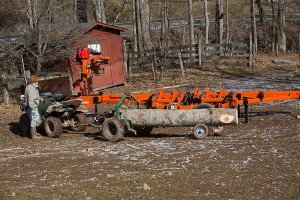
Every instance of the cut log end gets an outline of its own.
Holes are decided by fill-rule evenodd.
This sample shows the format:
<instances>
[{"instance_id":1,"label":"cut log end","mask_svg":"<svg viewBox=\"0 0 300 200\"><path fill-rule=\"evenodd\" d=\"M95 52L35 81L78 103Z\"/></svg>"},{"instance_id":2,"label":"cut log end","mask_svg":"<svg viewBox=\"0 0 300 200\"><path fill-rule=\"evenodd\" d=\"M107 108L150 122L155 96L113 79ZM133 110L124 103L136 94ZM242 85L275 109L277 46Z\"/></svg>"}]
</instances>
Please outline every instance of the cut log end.
<instances>
[{"instance_id":1,"label":"cut log end","mask_svg":"<svg viewBox=\"0 0 300 200\"><path fill-rule=\"evenodd\" d=\"M226 114L222 114L222 116L221 114L219 118L220 122L221 122L225 124L229 124L233 122L235 119L235 117L231 115Z\"/></svg>"}]
</instances>

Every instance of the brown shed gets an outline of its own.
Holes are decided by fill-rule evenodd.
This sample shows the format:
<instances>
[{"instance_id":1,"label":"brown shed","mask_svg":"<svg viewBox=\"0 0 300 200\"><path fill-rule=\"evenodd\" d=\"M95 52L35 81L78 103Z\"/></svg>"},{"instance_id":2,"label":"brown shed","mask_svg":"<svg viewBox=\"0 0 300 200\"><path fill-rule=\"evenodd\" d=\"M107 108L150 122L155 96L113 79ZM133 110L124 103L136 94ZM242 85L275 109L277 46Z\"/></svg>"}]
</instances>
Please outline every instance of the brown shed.
<instances>
[{"instance_id":1,"label":"brown shed","mask_svg":"<svg viewBox=\"0 0 300 200\"><path fill-rule=\"evenodd\" d=\"M74 44L74 50L77 48L82 48L86 47L90 44L101 44L101 55L111 57L108 65L104 66L104 70L102 75L93 77L93 84L94 90L98 90L118 85L124 84L126 81L126 76L124 67L124 63L122 47L122 38L121 33L127 30L123 28L110 25L102 23L97 22L87 27L84 31L84 36ZM81 76L81 68L80 63L76 62L75 55L71 59L71 69L73 82L80 80Z\"/></svg>"}]
</instances>

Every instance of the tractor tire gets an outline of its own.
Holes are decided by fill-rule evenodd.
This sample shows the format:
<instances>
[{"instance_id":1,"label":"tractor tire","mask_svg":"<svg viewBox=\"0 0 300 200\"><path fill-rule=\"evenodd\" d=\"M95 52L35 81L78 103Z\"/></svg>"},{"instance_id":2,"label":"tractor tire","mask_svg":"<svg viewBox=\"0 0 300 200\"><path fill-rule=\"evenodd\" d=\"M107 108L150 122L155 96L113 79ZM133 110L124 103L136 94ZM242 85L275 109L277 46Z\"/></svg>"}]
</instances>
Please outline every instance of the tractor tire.
<instances>
[{"instance_id":1,"label":"tractor tire","mask_svg":"<svg viewBox=\"0 0 300 200\"><path fill-rule=\"evenodd\" d=\"M60 136L62 132L62 123L60 119L56 117L51 116L49 117L45 120L44 126L45 130L45 131L48 136L52 138L55 138L60 137Z\"/></svg>"},{"instance_id":2,"label":"tractor tire","mask_svg":"<svg viewBox=\"0 0 300 200\"><path fill-rule=\"evenodd\" d=\"M135 131L136 129L137 136L142 137L149 137L153 129L153 127L134 127Z\"/></svg>"},{"instance_id":3,"label":"tractor tire","mask_svg":"<svg viewBox=\"0 0 300 200\"><path fill-rule=\"evenodd\" d=\"M85 114L83 113L75 113L71 118L71 122L70 127L72 131L79 132L84 132L86 130L87 126L86 127L87 123L87 118Z\"/></svg>"},{"instance_id":4,"label":"tractor tire","mask_svg":"<svg viewBox=\"0 0 300 200\"><path fill-rule=\"evenodd\" d=\"M195 109L209 109L214 107L210 104L208 103L207 103L201 103L197 105L196 104Z\"/></svg>"},{"instance_id":5,"label":"tractor tire","mask_svg":"<svg viewBox=\"0 0 300 200\"><path fill-rule=\"evenodd\" d=\"M102 129L102 134L105 139L111 142L116 142L122 139L123 139L124 135L124 130L123 126L121 122L113 118L109 118L104 121Z\"/></svg>"},{"instance_id":6,"label":"tractor tire","mask_svg":"<svg viewBox=\"0 0 300 200\"><path fill-rule=\"evenodd\" d=\"M194 126L193 130L193 134L196 139L202 139L206 138L209 134L209 130L207 126L204 124L200 123L198 124L195 126Z\"/></svg>"},{"instance_id":7,"label":"tractor tire","mask_svg":"<svg viewBox=\"0 0 300 200\"><path fill-rule=\"evenodd\" d=\"M27 113L24 113L20 116L19 121L19 127L21 131L21 135L24 136L29 136L30 130L30 121L29 117Z\"/></svg>"}]
</instances>

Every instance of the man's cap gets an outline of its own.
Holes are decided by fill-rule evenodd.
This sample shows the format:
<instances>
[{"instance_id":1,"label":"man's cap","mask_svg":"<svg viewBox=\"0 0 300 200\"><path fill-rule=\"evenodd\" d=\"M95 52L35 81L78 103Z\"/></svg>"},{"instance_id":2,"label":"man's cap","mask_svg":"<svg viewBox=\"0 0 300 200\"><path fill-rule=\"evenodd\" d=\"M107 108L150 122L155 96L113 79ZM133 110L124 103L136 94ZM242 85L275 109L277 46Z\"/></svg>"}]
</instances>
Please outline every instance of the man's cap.
<instances>
[{"instance_id":1,"label":"man's cap","mask_svg":"<svg viewBox=\"0 0 300 200\"><path fill-rule=\"evenodd\" d=\"M38 81L38 77L36 75L32 75L30 78L30 83L37 83Z\"/></svg>"}]
</instances>

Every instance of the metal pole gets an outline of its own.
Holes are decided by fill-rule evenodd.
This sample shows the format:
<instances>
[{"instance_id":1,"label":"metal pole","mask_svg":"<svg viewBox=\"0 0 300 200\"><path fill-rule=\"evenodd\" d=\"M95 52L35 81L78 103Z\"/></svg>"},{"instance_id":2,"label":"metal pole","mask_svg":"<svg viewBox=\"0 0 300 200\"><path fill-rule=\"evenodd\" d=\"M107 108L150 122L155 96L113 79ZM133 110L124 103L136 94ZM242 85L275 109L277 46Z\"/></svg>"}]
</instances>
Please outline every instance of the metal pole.
<instances>
[{"instance_id":1,"label":"metal pole","mask_svg":"<svg viewBox=\"0 0 300 200\"><path fill-rule=\"evenodd\" d=\"M238 108L238 118L241 118L241 106L239 104L237 110Z\"/></svg>"},{"instance_id":2,"label":"metal pole","mask_svg":"<svg viewBox=\"0 0 300 200\"><path fill-rule=\"evenodd\" d=\"M248 123L249 121L249 107L248 100L244 100L245 114L245 123Z\"/></svg>"}]
</instances>

